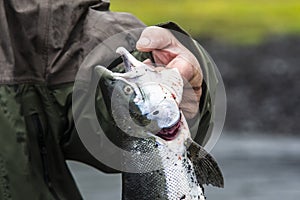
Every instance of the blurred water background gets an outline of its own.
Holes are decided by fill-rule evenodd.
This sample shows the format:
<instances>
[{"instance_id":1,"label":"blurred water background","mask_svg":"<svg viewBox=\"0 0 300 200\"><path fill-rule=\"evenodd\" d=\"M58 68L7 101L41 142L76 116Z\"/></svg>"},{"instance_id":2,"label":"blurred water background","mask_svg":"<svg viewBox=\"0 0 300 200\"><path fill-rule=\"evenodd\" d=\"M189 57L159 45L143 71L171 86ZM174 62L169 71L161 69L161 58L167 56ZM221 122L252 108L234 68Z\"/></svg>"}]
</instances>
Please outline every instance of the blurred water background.
<instances>
[{"instance_id":1,"label":"blurred water background","mask_svg":"<svg viewBox=\"0 0 300 200\"><path fill-rule=\"evenodd\" d=\"M127 0L111 0L111 10L129 12L134 14L148 25L152 25L167 21L175 21L188 31L209 52L216 63L223 78L227 95L227 115L223 134L212 152L220 164L225 177L225 189L207 187L206 191L208 199L215 200L299 200L300 194L300 77L300 0L233 0L229 1L217 0L183 0L155 0L149 1ZM69 162L72 171L86 200L120 200L120 190L121 184L119 175L106 175L82 164Z\"/></svg>"}]
</instances>

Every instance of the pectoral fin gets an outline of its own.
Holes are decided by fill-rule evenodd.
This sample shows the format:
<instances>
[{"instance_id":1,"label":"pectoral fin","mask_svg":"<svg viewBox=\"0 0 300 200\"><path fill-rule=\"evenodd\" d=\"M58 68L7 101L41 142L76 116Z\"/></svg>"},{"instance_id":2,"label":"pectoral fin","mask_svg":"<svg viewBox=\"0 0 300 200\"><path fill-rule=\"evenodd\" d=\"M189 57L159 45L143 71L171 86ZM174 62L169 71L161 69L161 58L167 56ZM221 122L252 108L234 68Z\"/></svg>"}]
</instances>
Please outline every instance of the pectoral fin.
<instances>
[{"instance_id":1,"label":"pectoral fin","mask_svg":"<svg viewBox=\"0 0 300 200\"><path fill-rule=\"evenodd\" d=\"M191 161L193 164L197 179L199 183L203 185L204 184L208 185L210 184L214 186L223 188L224 186L224 181L222 173L216 161L206 150L191 139L188 139L186 145L187 143L188 151L188 156Z\"/></svg>"}]
</instances>

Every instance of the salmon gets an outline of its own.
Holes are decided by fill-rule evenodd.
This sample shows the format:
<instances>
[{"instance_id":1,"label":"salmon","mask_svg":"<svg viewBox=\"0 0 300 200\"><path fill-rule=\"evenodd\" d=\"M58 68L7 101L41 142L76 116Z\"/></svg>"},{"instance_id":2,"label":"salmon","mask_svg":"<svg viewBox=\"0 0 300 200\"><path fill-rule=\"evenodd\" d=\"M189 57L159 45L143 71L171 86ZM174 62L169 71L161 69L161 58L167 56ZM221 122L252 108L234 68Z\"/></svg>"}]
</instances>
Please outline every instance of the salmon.
<instances>
[{"instance_id":1,"label":"salmon","mask_svg":"<svg viewBox=\"0 0 300 200\"><path fill-rule=\"evenodd\" d=\"M125 73L118 73L112 72L101 66L97 66L96 69L101 76L102 87L107 93L107 106L109 106L116 125L122 130L123 134L120 146L124 149L122 181L122 200L205 200L204 186L210 184L217 187L224 187L224 181L222 173L215 159L201 146L192 140L188 125L184 116L179 106L182 98L183 86L183 81L177 69L173 69L157 70L152 66L147 65L137 60L124 48L121 47L116 50L122 56L125 67Z\"/></svg>"}]
</instances>

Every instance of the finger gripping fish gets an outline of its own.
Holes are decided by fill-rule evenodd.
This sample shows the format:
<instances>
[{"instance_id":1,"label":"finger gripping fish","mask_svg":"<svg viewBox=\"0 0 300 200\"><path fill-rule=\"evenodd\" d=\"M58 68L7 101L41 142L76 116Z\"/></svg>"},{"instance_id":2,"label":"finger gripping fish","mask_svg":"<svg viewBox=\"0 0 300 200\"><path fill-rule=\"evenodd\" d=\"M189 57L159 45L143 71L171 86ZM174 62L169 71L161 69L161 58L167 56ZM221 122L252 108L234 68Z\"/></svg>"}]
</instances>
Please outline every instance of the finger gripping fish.
<instances>
[{"instance_id":1,"label":"finger gripping fish","mask_svg":"<svg viewBox=\"0 0 300 200\"><path fill-rule=\"evenodd\" d=\"M101 66L97 66L96 70L101 76L102 88L106 91L109 98L106 99L106 103L111 106L110 111L114 117L115 123L127 136L122 138L122 148L127 152L123 159L124 172L122 174L122 200L178 200L183 199L188 200L205 199L203 188L203 184L221 187L225 186L222 174L214 158L209 154L199 145L192 140L188 126L184 116L179 107L181 101L183 90L183 81L177 69L172 69L158 70L137 60L125 49L121 47L116 50L122 56L125 67L125 73L114 73Z\"/></svg>"}]
</instances>

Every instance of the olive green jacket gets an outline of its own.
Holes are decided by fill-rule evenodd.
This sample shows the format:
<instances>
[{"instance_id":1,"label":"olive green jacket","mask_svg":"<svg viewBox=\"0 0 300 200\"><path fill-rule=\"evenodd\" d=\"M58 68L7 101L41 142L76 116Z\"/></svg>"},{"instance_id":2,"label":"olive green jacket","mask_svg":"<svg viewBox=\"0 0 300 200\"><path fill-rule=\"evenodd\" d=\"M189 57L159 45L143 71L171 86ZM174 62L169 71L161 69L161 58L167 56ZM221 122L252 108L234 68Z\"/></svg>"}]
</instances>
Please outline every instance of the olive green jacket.
<instances>
[{"instance_id":1,"label":"olive green jacket","mask_svg":"<svg viewBox=\"0 0 300 200\"><path fill-rule=\"evenodd\" d=\"M133 16L127 13L117 13L109 11L109 3L98 0L59 0L55 1L45 0L26 0L20 1L6 0L0 2L0 121L0 199L73 199L82 199L80 194L65 161L69 159L83 162L109 173L117 172L96 159L89 153L80 140L75 127L72 109L72 96L74 83L76 75L86 56L100 43L115 34L136 28L142 28L146 26ZM206 82L203 86L203 93L201 98L200 115L191 120L190 125L198 142L204 144L209 136L208 128L211 124L211 108L210 93L207 88L216 83L214 72L211 62L204 50L191 39L181 42L193 52L198 59L203 70ZM120 45L129 47L137 41L139 35L129 34ZM100 113L105 111L102 100L102 93L97 93L97 107ZM160 26L186 34L176 25L172 23L160 24ZM98 61L112 59L104 53L98 56Z\"/></svg>"}]
</instances>

